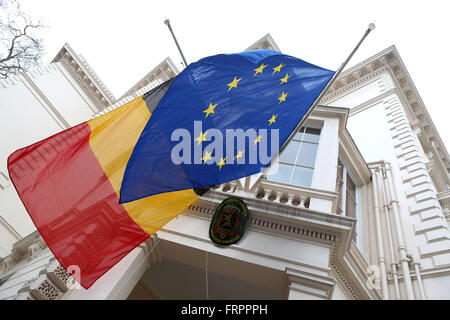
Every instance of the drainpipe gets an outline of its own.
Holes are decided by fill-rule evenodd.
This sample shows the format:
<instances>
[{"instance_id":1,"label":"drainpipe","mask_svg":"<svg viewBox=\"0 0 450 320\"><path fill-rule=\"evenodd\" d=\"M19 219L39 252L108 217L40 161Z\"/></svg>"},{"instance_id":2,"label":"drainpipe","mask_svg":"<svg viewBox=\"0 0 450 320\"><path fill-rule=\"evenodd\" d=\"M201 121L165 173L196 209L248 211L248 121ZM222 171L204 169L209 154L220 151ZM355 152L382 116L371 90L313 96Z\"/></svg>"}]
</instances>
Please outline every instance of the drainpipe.
<instances>
[{"instance_id":1,"label":"drainpipe","mask_svg":"<svg viewBox=\"0 0 450 320\"><path fill-rule=\"evenodd\" d=\"M398 277L397 266L398 265L396 260L394 247L392 233L390 218L389 213L389 207L390 207L385 188L386 188L385 182L383 176L383 172L381 172L379 183L382 194L382 198L383 198L385 218L389 243L390 252L391 266L391 271L393 276L394 284L396 299L400 301L400 294Z\"/></svg>"},{"instance_id":2,"label":"drainpipe","mask_svg":"<svg viewBox=\"0 0 450 320\"><path fill-rule=\"evenodd\" d=\"M377 238L378 260L381 276L382 294L383 300L388 300L389 298L388 286L387 282L386 261L384 255L384 249L382 237L382 231L380 217L379 207L378 186L377 179L378 181L377 175L378 176L377 172L374 169L372 173L373 192L374 206L375 216L376 234Z\"/></svg>"},{"instance_id":3,"label":"drainpipe","mask_svg":"<svg viewBox=\"0 0 450 320\"><path fill-rule=\"evenodd\" d=\"M392 179L392 172L390 164L386 162L385 170L386 168L386 176L388 184L388 195L391 201L391 205L393 210L394 221L397 238L398 248L400 257L400 261L403 273L407 296L408 300L415 300L411 277L409 266L409 261L407 255L407 251L405 243L402 229L401 224L398 201L395 197L394 187Z\"/></svg>"},{"instance_id":4,"label":"drainpipe","mask_svg":"<svg viewBox=\"0 0 450 320\"><path fill-rule=\"evenodd\" d=\"M422 300L426 300L426 296L425 293L422 279L420 269L420 264L419 262L415 262L416 259L412 259L412 264L414 267L416 275L420 293L420 299Z\"/></svg>"}]
</instances>

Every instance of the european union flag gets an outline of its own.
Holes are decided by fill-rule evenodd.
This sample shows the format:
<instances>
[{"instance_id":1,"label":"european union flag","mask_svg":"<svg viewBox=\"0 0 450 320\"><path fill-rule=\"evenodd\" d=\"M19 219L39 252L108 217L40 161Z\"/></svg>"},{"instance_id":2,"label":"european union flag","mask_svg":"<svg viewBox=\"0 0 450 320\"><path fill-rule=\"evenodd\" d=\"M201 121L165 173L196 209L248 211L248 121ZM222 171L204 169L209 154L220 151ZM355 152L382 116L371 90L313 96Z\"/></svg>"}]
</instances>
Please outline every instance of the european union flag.
<instances>
[{"instance_id":1,"label":"european union flag","mask_svg":"<svg viewBox=\"0 0 450 320\"><path fill-rule=\"evenodd\" d=\"M125 172L120 193L120 203L128 202L153 195L179 190L205 187L231 181L257 173L265 169L311 106L317 97L334 75L334 72L311 64L297 58L269 50L257 50L234 54L221 54L202 59L190 65L178 75L160 101L140 136L128 163Z\"/></svg>"}]
</instances>

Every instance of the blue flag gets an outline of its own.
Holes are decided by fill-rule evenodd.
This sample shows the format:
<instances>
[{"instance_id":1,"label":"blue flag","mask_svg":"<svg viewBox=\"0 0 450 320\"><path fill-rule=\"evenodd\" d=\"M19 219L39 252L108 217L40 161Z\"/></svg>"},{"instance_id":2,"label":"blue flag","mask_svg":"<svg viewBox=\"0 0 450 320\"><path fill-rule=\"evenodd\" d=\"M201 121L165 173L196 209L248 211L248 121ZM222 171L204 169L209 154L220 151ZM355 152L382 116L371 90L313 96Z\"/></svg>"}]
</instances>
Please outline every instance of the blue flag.
<instances>
[{"instance_id":1,"label":"blue flag","mask_svg":"<svg viewBox=\"0 0 450 320\"><path fill-rule=\"evenodd\" d=\"M234 180L260 172L265 169L311 106L320 93L333 76L334 72L308 63L300 59L270 50L257 50L234 54L221 54L202 59L190 65L177 76L159 102L143 131L134 149L126 168L120 192L120 202L123 203L166 192L211 186Z\"/></svg>"}]
</instances>

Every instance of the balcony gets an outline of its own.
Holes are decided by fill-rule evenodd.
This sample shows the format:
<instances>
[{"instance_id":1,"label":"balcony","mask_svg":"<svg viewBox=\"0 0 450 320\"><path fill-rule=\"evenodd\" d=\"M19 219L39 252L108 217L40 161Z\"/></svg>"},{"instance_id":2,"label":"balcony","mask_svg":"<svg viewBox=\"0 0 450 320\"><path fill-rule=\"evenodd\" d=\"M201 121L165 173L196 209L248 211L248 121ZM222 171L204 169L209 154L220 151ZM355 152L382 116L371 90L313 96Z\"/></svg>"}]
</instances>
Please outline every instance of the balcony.
<instances>
[{"instance_id":1,"label":"balcony","mask_svg":"<svg viewBox=\"0 0 450 320\"><path fill-rule=\"evenodd\" d=\"M212 188L213 190L236 195L246 196L250 198L255 198L264 201L279 203L292 207L317 210L328 213L336 213L337 202L338 198L338 193L306 187L287 184L269 180L261 174L254 184L250 186L250 177L241 180L237 180L219 185ZM326 209L331 207L331 211Z\"/></svg>"}]
</instances>

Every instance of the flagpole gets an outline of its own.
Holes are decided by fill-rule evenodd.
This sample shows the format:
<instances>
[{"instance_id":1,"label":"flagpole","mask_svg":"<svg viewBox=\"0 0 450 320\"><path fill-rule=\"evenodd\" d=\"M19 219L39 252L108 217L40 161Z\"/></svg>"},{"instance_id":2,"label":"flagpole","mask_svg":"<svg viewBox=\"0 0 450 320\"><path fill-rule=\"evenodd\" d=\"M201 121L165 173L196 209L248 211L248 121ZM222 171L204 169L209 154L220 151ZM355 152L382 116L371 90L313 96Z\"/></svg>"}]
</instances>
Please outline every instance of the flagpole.
<instances>
[{"instance_id":1,"label":"flagpole","mask_svg":"<svg viewBox=\"0 0 450 320\"><path fill-rule=\"evenodd\" d=\"M164 24L166 24L168 26L169 30L171 33L177 47L181 56L185 66L186 68L188 65L188 64L179 45L177 40L172 29L170 24L170 20L168 19L167 18L164 22Z\"/></svg>"},{"instance_id":2,"label":"flagpole","mask_svg":"<svg viewBox=\"0 0 450 320\"><path fill-rule=\"evenodd\" d=\"M302 127L304 123L309 116L322 98L341 73L351 59L354 55L370 32L375 29L375 23L370 23L365 33L361 39L353 50L347 58L342 64L328 83L322 91L315 100L309 109L297 125L283 145L280 149L278 156L278 158L287 146L293 139L298 130Z\"/></svg>"},{"instance_id":3,"label":"flagpole","mask_svg":"<svg viewBox=\"0 0 450 320\"><path fill-rule=\"evenodd\" d=\"M279 157L286 147L293 139L298 130L301 128L308 117L331 86L342 72L343 70L354 55L370 32L375 29L375 23L370 23L365 33L356 46L347 58L342 64L330 80L322 91L315 100L309 109L297 125L283 145L280 149L278 155L271 160L273 164ZM195 188L194 190L197 194L201 196L206 192L210 190L210 187L206 187L202 188ZM268 167L264 170L263 175L268 171L270 167ZM170 30L170 25L165 22L168 25Z\"/></svg>"}]
</instances>

